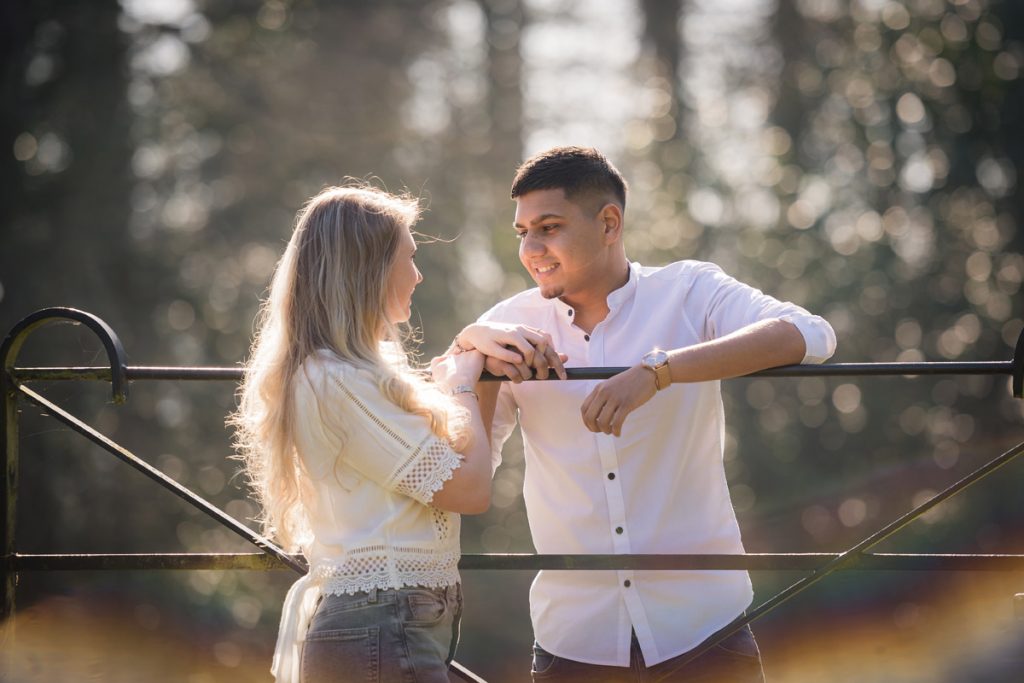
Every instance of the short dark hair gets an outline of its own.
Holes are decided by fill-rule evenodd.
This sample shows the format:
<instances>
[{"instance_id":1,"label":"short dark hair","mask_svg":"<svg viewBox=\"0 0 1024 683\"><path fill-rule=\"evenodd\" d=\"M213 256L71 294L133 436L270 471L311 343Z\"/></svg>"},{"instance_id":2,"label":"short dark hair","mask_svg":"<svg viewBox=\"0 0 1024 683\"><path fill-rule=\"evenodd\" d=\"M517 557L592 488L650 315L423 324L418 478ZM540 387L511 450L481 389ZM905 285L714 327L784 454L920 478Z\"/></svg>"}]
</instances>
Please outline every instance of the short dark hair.
<instances>
[{"instance_id":1,"label":"short dark hair","mask_svg":"<svg viewBox=\"0 0 1024 683\"><path fill-rule=\"evenodd\" d=\"M554 189L562 189L568 199L574 199L580 195L590 195L606 203L614 198L624 211L626 202L627 185L621 174L603 154L596 149L573 146L563 146L549 149L534 155L522 163L517 170L511 189L511 197L515 199L532 191Z\"/></svg>"}]
</instances>

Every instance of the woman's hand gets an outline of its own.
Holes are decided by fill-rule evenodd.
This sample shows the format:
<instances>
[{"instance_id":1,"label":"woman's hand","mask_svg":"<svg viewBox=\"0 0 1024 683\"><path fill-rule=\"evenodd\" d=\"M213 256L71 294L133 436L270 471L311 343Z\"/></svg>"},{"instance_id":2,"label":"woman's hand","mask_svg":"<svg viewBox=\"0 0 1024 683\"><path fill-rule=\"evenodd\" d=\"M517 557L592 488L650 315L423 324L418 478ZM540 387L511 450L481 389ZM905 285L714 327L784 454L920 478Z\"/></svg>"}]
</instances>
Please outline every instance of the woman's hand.
<instances>
[{"instance_id":1,"label":"woman's hand","mask_svg":"<svg viewBox=\"0 0 1024 683\"><path fill-rule=\"evenodd\" d=\"M436 384L450 390L459 385L475 386L482 372L484 365L484 355L475 349L461 353L445 355L434 360L431 365L433 378Z\"/></svg>"},{"instance_id":2,"label":"woman's hand","mask_svg":"<svg viewBox=\"0 0 1024 683\"><path fill-rule=\"evenodd\" d=\"M536 369L538 379L547 379L551 369L562 379L567 379L563 363L568 358L554 349L550 335L538 329L523 325L500 323L475 323L468 326L456 336L454 347L464 350L476 349L486 356L485 367L491 374L507 377L514 382L530 379Z\"/></svg>"}]
</instances>

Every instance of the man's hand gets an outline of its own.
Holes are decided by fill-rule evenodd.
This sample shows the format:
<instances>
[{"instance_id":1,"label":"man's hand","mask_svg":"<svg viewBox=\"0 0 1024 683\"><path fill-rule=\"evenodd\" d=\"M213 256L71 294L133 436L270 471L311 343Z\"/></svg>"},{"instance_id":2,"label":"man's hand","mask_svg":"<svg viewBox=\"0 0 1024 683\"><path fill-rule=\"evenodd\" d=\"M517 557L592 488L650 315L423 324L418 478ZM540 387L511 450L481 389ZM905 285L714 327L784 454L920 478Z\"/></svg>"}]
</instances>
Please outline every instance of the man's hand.
<instances>
[{"instance_id":1,"label":"man's hand","mask_svg":"<svg viewBox=\"0 0 1024 683\"><path fill-rule=\"evenodd\" d=\"M654 372L641 366L635 366L602 382L587 396L581 407L581 412L584 423L590 431L620 436L623 424L629 414L652 398L657 392Z\"/></svg>"},{"instance_id":2,"label":"man's hand","mask_svg":"<svg viewBox=\"0 0 1024 683\"><path fill-rule=\"evenodd\" d=\"M493 375L506 377L514 382L530 379L535 371L539 379L546 379L552 369L561 380L566 378L564 363L567 357L556 352L549 334L535 328L523 325L495 323L475 323L466 327L456 338L455 343L460 349L478 349L487 356L484 368Z\"/></svg>"}]
</instances>

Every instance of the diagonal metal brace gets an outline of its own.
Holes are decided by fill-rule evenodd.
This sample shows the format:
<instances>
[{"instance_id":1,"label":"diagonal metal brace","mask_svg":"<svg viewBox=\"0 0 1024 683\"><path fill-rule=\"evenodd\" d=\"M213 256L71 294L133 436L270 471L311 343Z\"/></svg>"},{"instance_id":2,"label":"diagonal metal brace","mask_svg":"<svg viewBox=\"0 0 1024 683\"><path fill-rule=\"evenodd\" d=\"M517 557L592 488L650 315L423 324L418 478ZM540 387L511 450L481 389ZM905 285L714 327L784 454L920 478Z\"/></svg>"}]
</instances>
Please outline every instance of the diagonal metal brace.
<instances>
[{"instance_id":1,"label":"diagonal metal brace","mask_svg":"<svg viewBox=\"0 0 1024 683\"><path fill-rule=\"evenodd\" d=\"M36 392L23 385L17 389L32 402L47 411L50 415L87 439L129 465L194 507L205 513L219 523L297 572L305 575L307 568L304 563L289 554L272 542L221 510L151 465Z\"/></svg>"},{"instance_id":2,"label":"diagonal metal brace","mask_svg":"<svg viewBox=\"0 0 1024 683\"><path fill-rule=\"evenodd\" d=\"M1005 465L1024 453L1024 441L995 458L922 504L914 508L802 579L769 599L739 619L714 633L703 643L681 657L677 666L657 679L655 683L663 680L711 649L727 637L834 572L860 560L865 551L892 535L936 506Z\"/></svg>"},{"instance_id":3,"label":"diagonal metal brace","mask_svg":"<svg viewBox=\"0 0 1024 683\"><path fill-rule=\"evenodd\" d=\"M34 391L24 386L19 386L18 390L34 403L50 413L56 419L132 467L138 470L164 488L170 491L254 545L266 554L274 557L300 575L305 575L308 571L306 564L218 508L139 458L129 451ZM459 662L453 660L450 664L451 672L459 679L473 683L487 683Z\"/></svg>"}]
</instances>

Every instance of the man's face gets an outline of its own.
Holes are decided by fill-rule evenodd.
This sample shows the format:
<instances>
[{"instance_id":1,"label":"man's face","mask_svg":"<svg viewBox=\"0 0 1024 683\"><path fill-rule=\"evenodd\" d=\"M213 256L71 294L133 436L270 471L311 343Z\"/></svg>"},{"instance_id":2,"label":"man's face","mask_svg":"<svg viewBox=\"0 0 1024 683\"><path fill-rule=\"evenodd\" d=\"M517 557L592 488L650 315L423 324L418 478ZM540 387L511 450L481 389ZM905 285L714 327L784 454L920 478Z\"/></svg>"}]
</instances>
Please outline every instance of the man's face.
<instances>
[{"instance_id":1,"label":"man's face","mask_svg":"<svg viewBox=\"0 0 1024 683\"><path fill-rule=\"evenodd\" d=\"M606 267L607 251L604 239L604 224L598 210L592 215L584 202L577 203L566 198L563 189L535 190L518 197L514 226L521 241L519 251L520 260L540 289L544 298L571 297L575 294L584 293L597 282Z\"/></svg>"}]
</instances>

